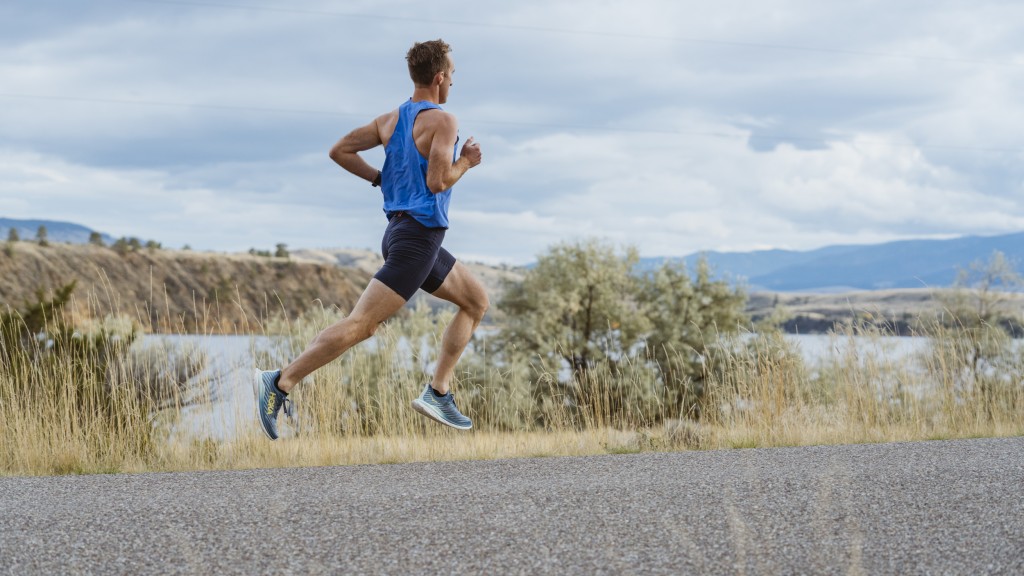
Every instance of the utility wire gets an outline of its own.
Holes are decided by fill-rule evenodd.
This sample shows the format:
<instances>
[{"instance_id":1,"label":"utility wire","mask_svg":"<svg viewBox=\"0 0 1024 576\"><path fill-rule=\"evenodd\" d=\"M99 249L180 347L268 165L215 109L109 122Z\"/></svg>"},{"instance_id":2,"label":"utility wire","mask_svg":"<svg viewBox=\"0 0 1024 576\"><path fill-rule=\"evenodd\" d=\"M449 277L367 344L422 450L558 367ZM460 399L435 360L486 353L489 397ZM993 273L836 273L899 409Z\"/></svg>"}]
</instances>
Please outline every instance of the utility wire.
<instances>
[{"instance_id":1,"label":"utility wire","mask_svg":"<svg viewBox=\"0 0 1024 576\"><path fill-rule=\"evenodd\" d=\"M464 116L462 123L503 126L542 130L556 130L681 136L706 137L724 139L744 139L760 141L801 142L808 144L821 144L833 139L852 139L854 134L831 133L825 136L816 137L787 134L755 133L739 134L715 131L681 130L618 127L575 124L540 123L517 121L478 119ZM323 110L211 104L90 97L10 93L0 93L0 98L47 101L79 102L101 104L248 112L291 114L356 118L368 121L377 115L369 114ZM900 148L926 149L994 153L1024 153L1022 148L988 147L936 144L903 144L887 141L890 145ZM878 137L871 140L885 141Z\"/></svg>"},{"instance_id":2,"label":"utility wire","mask_svg":"<svg viewBox=\"0 0 1024 576\"><path fill-rule=\"evenodd\" d=\"M279 113L328 116L359 117L372 118L372 116L334 111L305 109L278 108L268 107L175 102L90 97L11 93L0 93L0 97L29 100L41 100L127 105L158 107L183 108Z\"/></svg>"},{"instance_id":3,"label":"utility wire","mask_svg":"<svg viewBox=\"0 0 1024 576\"><path fill-rule=\"evenodd\" d=\"M283 8L263 6L247 6L216 2L203 2L192 0L121 0L127 2L141 4L158 4L227 9L246 11L341 17L462 26L476 28L484 28L560 34L639 39L666 40L700 44L791 51L809 52L948 63L1020 68L1022 63L987 60L941 57L912 54L905 54L823 47L739 41L685 36L643 34L536 26L408 17L294 8Z\"/></svg>"}]
</instances>

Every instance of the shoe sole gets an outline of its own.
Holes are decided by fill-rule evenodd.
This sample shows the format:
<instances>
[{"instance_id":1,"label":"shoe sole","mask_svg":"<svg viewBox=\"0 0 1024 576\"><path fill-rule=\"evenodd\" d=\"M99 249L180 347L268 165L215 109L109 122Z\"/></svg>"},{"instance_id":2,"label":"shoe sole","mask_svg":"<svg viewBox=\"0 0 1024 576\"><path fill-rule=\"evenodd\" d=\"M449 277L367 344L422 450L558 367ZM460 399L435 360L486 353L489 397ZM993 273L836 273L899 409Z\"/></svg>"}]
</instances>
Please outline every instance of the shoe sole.
<instances>
[{"instance_id":1,"label":"shoe sole","mask_svg":"<svg viewBox=\"0 0 1024 576\"><path fill-rule=\"evenodd\" d=\"M262 371L256 370L253 380L253 386L255 401L255 414L257 421L260 425L260 428L270 440L276 440L276 438L272 436L270 432L263 423L263 419L260 409L260 404L259 400L260 396L260 388L262 384Z\"/></svg>"},{"instance_id":2,"label":"shoe sole","mask_svg":"<svg viewBox=\"0 0 1024 576\"><path fill-rule=\"evenodd\" d=\"M418 399L412 401L413 409L425 416L441 424L460 430L470 430L472 427L472 423L468 426L464 427L456 425L448 421L433 407L425 403Z\"/></svg>"}]
</instances>

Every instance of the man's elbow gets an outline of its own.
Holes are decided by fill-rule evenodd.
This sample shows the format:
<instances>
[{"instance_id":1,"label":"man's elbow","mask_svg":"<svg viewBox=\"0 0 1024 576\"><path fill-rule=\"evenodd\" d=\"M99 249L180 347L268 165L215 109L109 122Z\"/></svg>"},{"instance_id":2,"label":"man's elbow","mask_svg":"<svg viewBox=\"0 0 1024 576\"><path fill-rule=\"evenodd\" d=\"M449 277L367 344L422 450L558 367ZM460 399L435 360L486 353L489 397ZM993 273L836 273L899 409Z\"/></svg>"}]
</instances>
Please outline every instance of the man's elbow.
<instances>
[{"instance_id":1,"label":"man's elbow","mask_svg":"<svg viewBox=\"0 0 1024 576\"><path fill-rule=\"evenodd\" d=\"M444 191L451 186L446 186L444 181L441 179L428 179L427 184L429 191L436 194Z\"/></svg>"},{"instance_id":2,"label":"man's elbow","mask_svg":"<svg viewBox=\"0 0 1024 576\"><path fill-rule=\"evenodd\" d=\"M329 157L335 162L339 164L341 163L341 159L344 153L340 145L335 145L330 149L329 153Z\"/></svg>"}]
</instances>

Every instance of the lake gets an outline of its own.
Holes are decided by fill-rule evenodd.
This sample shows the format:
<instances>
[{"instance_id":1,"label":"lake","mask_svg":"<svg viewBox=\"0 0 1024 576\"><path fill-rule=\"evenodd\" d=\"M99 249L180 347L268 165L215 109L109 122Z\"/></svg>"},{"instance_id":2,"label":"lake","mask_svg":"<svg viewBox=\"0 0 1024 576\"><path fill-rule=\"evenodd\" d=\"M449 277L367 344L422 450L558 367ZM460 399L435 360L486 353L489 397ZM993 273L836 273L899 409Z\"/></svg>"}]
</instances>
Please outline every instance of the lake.
<instances>
[{"instance_id":1,"label":"lake","mask_svg":"<svg viewBox=\"0 0 1024 576\"><path fill-rule=\"evenodd\" d=\"M256 357L262 352L270 352L272 357L282 358L288 356L279 352L287 342L283 337L204 335L144 335L134 343L133 347L165 347L170 350L192 348L205 352L208 362L201 376L213 383L215 398L211 405L203 405L186 408L181 426L177 431L198 437L231 438L238 427L251 425L255 408L251 382L256 365ZM874 357L883 359L888 363L896 363L928 350L929 339L921 337L844 337L825 335L785 335L786 339L797 347L805 361L812 366L840 357L845 358L855 350L857 358ZM260 368L275 368L278 366L260 366ZM371 341L361 345L373 345Z\"/></svg>"}]
</instances>

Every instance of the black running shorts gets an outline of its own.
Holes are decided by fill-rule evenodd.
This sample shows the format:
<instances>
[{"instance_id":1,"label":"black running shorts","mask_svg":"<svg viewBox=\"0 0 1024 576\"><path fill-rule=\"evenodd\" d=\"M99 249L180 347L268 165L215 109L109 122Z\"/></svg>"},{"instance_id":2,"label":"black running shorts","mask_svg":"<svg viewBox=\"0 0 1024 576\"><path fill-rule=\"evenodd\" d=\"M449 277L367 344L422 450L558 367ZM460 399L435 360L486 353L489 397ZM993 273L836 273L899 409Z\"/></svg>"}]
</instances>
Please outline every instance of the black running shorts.
<instances>
[{"instance_id":1,"label":"black running shorts","mask_svg":"<svg viewBox=\"0 0 1024 576\"><path fill-rule=\"evenodd\" d=\"M442 228L429 228L423 225L407 214L399 212L392 216L382 239L382 253L385 260L384 264L374 277L399 294L407 301L420 289L432 293L440 287L455 264L456 258L441 246L446 230Z\"/></svg>"}]
</instances>

